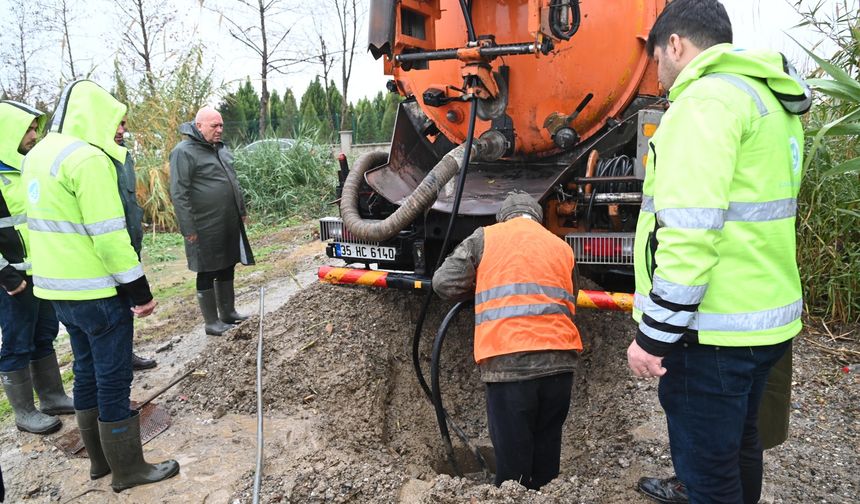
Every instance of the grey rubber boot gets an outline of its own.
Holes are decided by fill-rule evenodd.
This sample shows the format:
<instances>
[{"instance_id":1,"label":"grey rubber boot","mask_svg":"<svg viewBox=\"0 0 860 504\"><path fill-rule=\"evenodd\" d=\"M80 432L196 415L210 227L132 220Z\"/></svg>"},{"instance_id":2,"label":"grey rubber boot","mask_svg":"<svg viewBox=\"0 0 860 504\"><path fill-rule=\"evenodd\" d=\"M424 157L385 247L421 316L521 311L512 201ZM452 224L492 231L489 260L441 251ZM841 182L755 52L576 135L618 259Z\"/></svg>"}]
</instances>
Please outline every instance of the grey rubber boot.
<instances>
[{"instance_id":1,"label":"grey rubber boot","mask_svg":"<svg viewBox=\"0 0 860 504\"><path fill-rule=\"evenodd\" d=\"M235 309L235 293L233 280L222 282L215 280L214 287L218 307L219 317L221 321L230 324L235 324L248 319L250 317L238 313Z\"/></svg>"},{"instance_id":2,"label":"grey rubber boot","mask_svg":"<svg viewBox=\"0 0 860 504\"><path fill-rule=\"evenodd\" d=\"M75 414L80 433L88 454L90 461L90 478L94 480L98 479L110 473L111 469L105 457L101 444L98 425L98 408L92 408L87 410L76 410Z\"/></svg>"},{"instance_id":3,"label":"grey rubber boot","mask_svg":"<svg viewBox=\"0 0 860 504\"><path fill-rule=\"evenodd\" d=\"M117 492L137 486L161 481L174 476L179 473L179 463L173 459L153 464L147 463L143 456L140 432L139 413L132 410L132 417L116 422L106 422L98 421L99 433L104 454L112 473L111 487Z\"/></svg>"},{"instance_id":4,"label":"grey rubber boot","mask_svg":"<svg viewBox=\"0 0 860 504\"><path fill-rule=\"evenodd\" d=\"M231 328L232 326L224 323L219 319L216 304L215 292L213 288L202 291L197 291L197 298L205 323L205 330L206 334L219 336Z\"/></svg>"},{"instance_id":5,"label":"grey rubber boot","mask_svg":"<svg viewBox=\"0 0 860 504\"><path fill-rule=\"evenodd\" d=\"M16 425L19 430L36 434L49 434L61 429L62 423L59 418L45 414L36 409L34 404L33 389L29 367L18 370L0 373L0 378L7 397L14 412Z\"/></svg>"},{"instance_id":6,"label":"grey rubber boot","mask_svg":"<svg viewBox=\"0 0 860 504\"><path fill-rule=\"evenodd\" d=\"M72 399L65 394L56 354L55 352L43 358L30 362L30 371L34 388L40 400L40 409L43 413L51 415L66 414L73 414L75 411Z\"/></svg>"}]
</instances>

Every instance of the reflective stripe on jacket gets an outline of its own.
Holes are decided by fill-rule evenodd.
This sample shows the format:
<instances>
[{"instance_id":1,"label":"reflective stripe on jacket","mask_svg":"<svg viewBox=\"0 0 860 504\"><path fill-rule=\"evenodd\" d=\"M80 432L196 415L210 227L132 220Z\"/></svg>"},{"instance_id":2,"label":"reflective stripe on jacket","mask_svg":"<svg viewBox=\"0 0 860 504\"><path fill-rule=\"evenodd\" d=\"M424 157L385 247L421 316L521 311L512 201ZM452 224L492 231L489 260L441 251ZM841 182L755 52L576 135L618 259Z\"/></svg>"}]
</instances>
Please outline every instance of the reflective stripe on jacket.
<instances>
[{"instance_id":1,"label":"reflective stripe on jacket","mask_svg":"<svg viewBox=\"0 0 860 504\"><path fill-rule=\"evenodd\" d=\"M636 293L634 317L639 323L639 333L652 348L645 351L663 350L686 334L704 344L726 346L759 346L779 343L795 336L801 330L801 288L795 257L795 228L796 200L802 176L804 136L799 118L777 99L789 92L804 97L803 85L793 80L779 53L747 53L724 43L704 51L683 70L669 94L673 102L651 141L635 244Z\"/></svg>"},{"instance_id":2,"label":"reflective stripe on jacket","mask_svg":"<svg viewBox=\"0 0 860 504\"><path fill-rule=\"evenodd\" d=\"M539 223L527 218L515 218L505 222L484 228L484 250L477 272L475 300L475 337L474 350L476 363L491 357L518 352L548 350L582 350L579 333L573 321L575 306L571 274L574 263L572 249L563 241L543 228Z\"/></svg>"}]
</instances>

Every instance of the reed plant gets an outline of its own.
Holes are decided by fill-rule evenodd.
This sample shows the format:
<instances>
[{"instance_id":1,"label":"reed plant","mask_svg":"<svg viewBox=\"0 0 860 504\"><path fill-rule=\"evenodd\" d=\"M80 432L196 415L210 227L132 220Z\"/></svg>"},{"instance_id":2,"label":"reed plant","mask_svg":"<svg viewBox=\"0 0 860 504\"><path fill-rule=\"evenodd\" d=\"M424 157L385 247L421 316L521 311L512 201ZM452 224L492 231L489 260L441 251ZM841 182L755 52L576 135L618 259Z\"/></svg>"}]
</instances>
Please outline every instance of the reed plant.
<instances>
[{"instance_id":1,"label":"reed plant","mask_svg":"<svg viewBox=\"0 0 860 504\"><path fill-rule=\"evenodd\" d=\"M826 59L816 55L814 50L805 48L818 67L808 81L817 93L815 105L806 119L807 143L805 174L798 201L798 260L809 314L831 321L847 323L860 321L860 81L860 16L856 0L841 0L833 12L825 12L821 2L805 8L798 1L798 11L804 18L803 24L813 28L839 48Z\"/></svg>"}]
</instances>

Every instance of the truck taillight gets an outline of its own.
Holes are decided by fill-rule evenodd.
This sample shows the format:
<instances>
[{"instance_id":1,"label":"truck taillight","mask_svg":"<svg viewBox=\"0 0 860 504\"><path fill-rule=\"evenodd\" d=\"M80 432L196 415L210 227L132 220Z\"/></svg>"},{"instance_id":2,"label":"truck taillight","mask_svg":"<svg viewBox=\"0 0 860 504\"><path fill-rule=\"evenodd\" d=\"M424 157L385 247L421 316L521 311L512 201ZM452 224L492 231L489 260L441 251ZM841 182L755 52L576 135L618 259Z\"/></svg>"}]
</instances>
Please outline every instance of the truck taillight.
<instances>
[{"instance_id":1,"label":"truck taillight","mask_svg":"<svg viewBox=\"0 0 860 504\"><path fill-rule=\"evenodd\" d=\"M602 264L633 265L633 251L634 233L572 233L565 236L566 241L570 244L574 251L576 261L581 264Z\"/></svg>"}]
</instances>

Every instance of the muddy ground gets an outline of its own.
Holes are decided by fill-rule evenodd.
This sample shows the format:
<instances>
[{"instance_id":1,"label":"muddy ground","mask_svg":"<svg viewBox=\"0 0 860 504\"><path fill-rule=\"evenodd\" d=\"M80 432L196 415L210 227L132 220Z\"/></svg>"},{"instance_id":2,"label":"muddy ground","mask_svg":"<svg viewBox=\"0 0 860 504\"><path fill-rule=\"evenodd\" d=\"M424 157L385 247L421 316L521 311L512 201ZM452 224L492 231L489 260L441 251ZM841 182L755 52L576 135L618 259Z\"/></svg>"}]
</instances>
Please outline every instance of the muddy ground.
<instances>
[{"instance_id":1,"label":"muddy ground","mask_svg":"<svg viewBox=\"0 0 860 504\"><path fill-rule=\"evenodd\" d=\"M613 503L648 502L633 489L640 475L671 475L664 417L656 398L656 382L634 379L626 369L625 350L634 333L628 315L581 310L576 318L586 345L575 376L572 403L564 434L561 476L537 493L510 482L496 489L453 433L455 453L465 477L451 476L432 409L419 386L411 362L412 332L422 299L417 293L317 285L314 266L326 261L310 232L291 233L275 267L240 277L241 309L257 313L257 285L267 285L264 342L265 461L261 503ZM172 456L182 463L181 475L166 482L113 494L106 479L89 482L86 459L68 458L51 443L73 426L70 416L60 434L43 438L17 432L9 423L0 427L0 460L7 483L7 502L251 502L255 462L255 360L259 320L256 316L222 338L205 336L197 321L196 307L185 297L169 308L170 320L153 321L143 332L150 338L137 349L159 358L159 368L136 375L132 398L143 398L189 369L195 373L156 401L173 415L173 426L144 447L150 461ZM857 326L840 330L812 324L795 346L795 375L791 438L786 444L766 453L765 503L857 503L860 489L860 373L843 373L840 365L860 361ZM471 357L471 321L462 313L451 327L442 353L441 384L445 406L469 439L492 462L484 409L483 389ZM422 340L422 369L429 381L430 350L434 333L449 306L433 303Z\"/></svg>"}]
</instances>

